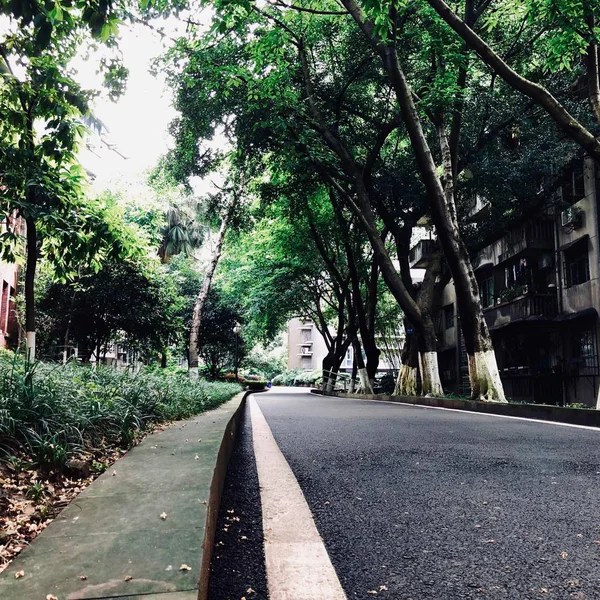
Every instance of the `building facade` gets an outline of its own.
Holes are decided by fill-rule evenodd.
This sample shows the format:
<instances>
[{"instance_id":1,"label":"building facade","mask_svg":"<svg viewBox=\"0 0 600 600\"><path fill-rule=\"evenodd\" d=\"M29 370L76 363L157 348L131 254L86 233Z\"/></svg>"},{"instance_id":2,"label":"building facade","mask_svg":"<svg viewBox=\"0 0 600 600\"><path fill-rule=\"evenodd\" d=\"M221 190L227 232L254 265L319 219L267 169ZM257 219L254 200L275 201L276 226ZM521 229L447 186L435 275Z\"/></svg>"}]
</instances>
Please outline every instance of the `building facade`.
<instances>
[{"instance_id":1,"label":"building facade","mask_svg":"<svg viewBox=\"0 0 600 600\"><path fill-rule=\"evenodd\" d=\"M584 404L591 407L600 407L600 378L598 349L600 293L600 225L599 208L600 172L591 160L585 159L574 171L562 190L563 210L549 211L514 228L472 258L484 313L493 340L499 369L507 397L517 400L550 404ZM444 290L438 329L440 371L444 388L448 391L466 394L469 390L468 369L458 321L454 288L451 282ZM411 266L424 268L434 248L414 248Z\"/></svg>"},{"instance_id":2,"label":"building facade","mask_svg":"<svg viewBox=\"0 0 600 600\"><path fill-rule=\"evenodd\" d=\"M300 369L306 371L320 370L324 359L328 353L324 338L312 322L293 319L288 322L287 335L288 359L288 370ZM396 336L389 336L385 339L378 337L378 346L381 351L378 372L397 372L400 366L400 351L405 337L399 331ZM354 357L353 347L349 347L340 367L341 372L351 373L353 367Z\"/></svg>"}]
</instances>

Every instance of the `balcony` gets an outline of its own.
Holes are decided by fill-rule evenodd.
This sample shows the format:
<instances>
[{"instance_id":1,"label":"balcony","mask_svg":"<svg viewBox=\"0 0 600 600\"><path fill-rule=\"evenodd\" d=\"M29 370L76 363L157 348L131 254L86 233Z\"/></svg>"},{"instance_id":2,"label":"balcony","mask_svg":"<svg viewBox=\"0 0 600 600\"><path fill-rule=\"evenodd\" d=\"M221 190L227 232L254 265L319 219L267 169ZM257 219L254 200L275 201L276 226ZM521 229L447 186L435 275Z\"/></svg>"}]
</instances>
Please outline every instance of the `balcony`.
<instances>
[{"instance_id":1,"label":"balcony","mask_svg":"<svg viewBox=\"0 0 600 600\"><path fill-rule=\"evenodd\" d=\"M484 309L484 316L490 329L496 329L512 323L526 321L550 321L558 315L558 303L556 294L530 294L517 297L509 301Z\"/></svg>"},{"instance_id":2,"label":"balcony","mask_svg":"<svg viewBox=\"0 0 600 600\"><path fill-rule=\"evenodd\" d=\"M432 258L438 249L436 240L428 239L422 239L410 250L409 259L410 268L427 268L431 263Z\"/></svg>"},{"instance_id":3,"label":"balcony","mask_svg":"<svg viewBox=\"0 0 600 600\"><path fill-rule=\"evenodd\" d=\"M529 221L517 228L512 230L498 241L498 264L502 263L527 250L534 250L549 251L554 250L554 224L553 220L547 219L539 219L541 220Z\"/></svg>"}]
</instances>

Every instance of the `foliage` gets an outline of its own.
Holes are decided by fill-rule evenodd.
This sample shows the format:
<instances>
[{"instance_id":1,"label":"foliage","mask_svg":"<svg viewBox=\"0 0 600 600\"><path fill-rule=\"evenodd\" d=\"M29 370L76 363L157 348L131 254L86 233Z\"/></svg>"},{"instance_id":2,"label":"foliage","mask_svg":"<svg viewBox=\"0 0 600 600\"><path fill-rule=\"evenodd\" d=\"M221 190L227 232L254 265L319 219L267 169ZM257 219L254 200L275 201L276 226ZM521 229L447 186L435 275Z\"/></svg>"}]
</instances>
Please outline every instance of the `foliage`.
<instances>
[{"instance_id":1,"label":"foliage","mask_svg":"<svg viewBox=\"0 0 600 600\"><path fill-rule=\"evenodd\" d=\"M108 262L98 273L91 269L81 269L79 275L67 283L51 283L44 291L39 304L42 338L45 342L45 351L49 352L52 343L64 344L65 336L78 344L85 361L90 359L92 352L102 357L110 343L118 340L145 352L160 351L170 344L176 342L183 325L180 312L185 300L180 297L172 281L159 271L150 269L142 263L132 261Z\"/></svg>"},{"instance_id":2,"label":"foliage","mask_svg":"<svg viewBox=\"0 0 600 600\"><path fill-rule=\"evenodd\" d=\"M0 450L6 458L22 451L43 469L61 469L69 458L87 449L102 445L128 447L139 434L155 423L186 418L217 406L230 398L240 389L238 385L229 383L192 382L183 375L142 371L136 374L104 367L93 368L75 365L59 366L41 363L31 364L10 353L4 352L0 354Z\"/></svg>"},{"instance_id":3,"label":"foliage","mask_svg":"<svg viewBox=\"0 0 600 600\"><path fill-rule=\"evenodd\" d=\"M214 380L219 377L221 370L226 367L231 369L235 368L236 359L240 365L245 353L245 348L242 337L235 334L233 330L240 321L241 316L234 303L221 292L217 286L211 286L208 296L200 328L198 351L205 364L209 377Z\"/></svg>"},{"instance_id":4,"label":"foliage","mask_svg":"<svg viewBox=\"0 0 600 600\"><path fill-rule=\"evenodd\" d=\"M252 348L243 361L243 372L252 375L259 375L267 380L271 380L285 371L286 369L287 354L286 349L282 342L281 335L273 341L266 345L257 344L254 348Z\"/></svg>"}]
</instances>

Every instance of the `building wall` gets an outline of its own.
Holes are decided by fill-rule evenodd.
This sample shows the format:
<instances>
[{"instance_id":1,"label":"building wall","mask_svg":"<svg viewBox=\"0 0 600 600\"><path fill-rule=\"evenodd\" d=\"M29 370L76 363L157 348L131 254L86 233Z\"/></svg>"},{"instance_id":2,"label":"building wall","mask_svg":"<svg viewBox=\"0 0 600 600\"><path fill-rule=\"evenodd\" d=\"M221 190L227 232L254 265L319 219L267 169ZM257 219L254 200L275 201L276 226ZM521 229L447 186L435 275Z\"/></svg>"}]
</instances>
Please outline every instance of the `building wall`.
<instances>
[{"instance_id":1,"label":"building wall","mask_svg":"<svg viewBox=\"0 0 600 600\"><path fill-rule=\"evenodd\" d=\"M491 332L499 368L507 396L517 399L550 403L580 403L600 408L600 362L598 344L600 336L600 250L598 202L599 172L591 160L587 159L575 171L571 184L563 189L563 200L573 208L577 217L564 223L560 212L542 214L538 218L525 221L485 248L473 257L473 264L480 286L485 317ZM440 370L445 390L465 393L468 389L468 377L456 314L456 299L454 287L451 281L443 292L442 309L438 331ZM512 267L527 273L527 281L507 283ZM445 310L450 315L452 304L455 327L446 327Z\"/></svg>"},{"instance_id":2,"label":"building wall","mask_svg":"<svg viewBox=\"0 0 600 600\"><path fill-rule=\"evenodd\" d=\"M288 370L303 369L301 370L310 371L322 368L322 362L327 354L327 349L325 341L313 323L309 321L302 321L298 319L293 319L288 322L287 338L288 354Z\"/></svg>"}]
</instances>

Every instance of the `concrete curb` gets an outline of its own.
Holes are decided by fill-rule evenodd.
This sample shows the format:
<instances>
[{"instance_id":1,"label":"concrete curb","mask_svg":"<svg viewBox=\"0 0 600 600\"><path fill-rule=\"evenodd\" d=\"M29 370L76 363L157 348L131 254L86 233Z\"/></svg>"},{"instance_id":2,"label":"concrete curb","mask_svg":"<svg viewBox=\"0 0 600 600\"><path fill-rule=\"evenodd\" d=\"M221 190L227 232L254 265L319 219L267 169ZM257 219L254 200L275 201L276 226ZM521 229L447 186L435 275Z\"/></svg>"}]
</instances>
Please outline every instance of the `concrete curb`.
<instances>
[{"instance_id":1,"label":"concrete curb","mask_svg":"<svg viewBox=\"0 0 600 600\"><path fill-rule=\"evenodd\" d=\"M319 390L311 389L311 393L335 397L353 399L362 399L423 406L427 406L507 416L564 423L592 427L600 427L600 411L591 409L582 409L553 406L525 404L500 404L440 397L400 396L349 394L339 392L325 394Z\"/></svg>"},{"instance_id":2,"label":"concrete curb","mask_svg":"<svg viewBox=\"0 0 600 600\"><path fill-rule=\"evenodd\" d=\"M232 453L238 436L240 419L248 396L257 392L248 390L237 395L242 397L238 407L230 419L223 433L222 441L217 456L211 484L206 515L205 532L202 549L198 588L198 600L206 600L208 596L210 570L210 566L213 552L218 518L225 478ZM232 400L235 401L235 395Z\"/></svg>"}]
</instances>

